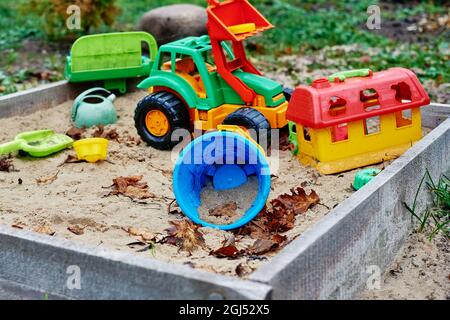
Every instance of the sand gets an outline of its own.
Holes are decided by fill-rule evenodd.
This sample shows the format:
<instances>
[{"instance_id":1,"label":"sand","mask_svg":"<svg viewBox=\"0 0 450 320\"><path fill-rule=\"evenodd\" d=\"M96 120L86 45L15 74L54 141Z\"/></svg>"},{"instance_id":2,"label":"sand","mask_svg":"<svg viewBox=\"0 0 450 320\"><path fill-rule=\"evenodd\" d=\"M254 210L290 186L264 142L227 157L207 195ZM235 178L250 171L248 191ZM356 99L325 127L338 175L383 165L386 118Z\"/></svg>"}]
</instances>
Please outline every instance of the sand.
<instances>
[{"instance_id":1,"label":"sand","mask_svg":"<svg viewBox=\"0 0 450 320\"><path fill-rule=\"evenodd\" d=\"M395 260L382 276L380 288L376 290L365 290L359 298L367 300L406 299L450 300L450 243L447 237L442 234L438 234L431 242L425 234L413 232L410 236Z\"/></svg>"},{"instance_id":2,"label":"sand","mask_svg":"<svg viewBox=\"0 0 450 320\"><path fill-rule=\"evenodd\" d=\"M218 191L214 189L212 183L208 183L208 185L202 189L201 196L201 205L199 208L200 217L207 222L220 225L229 225L240 219L251 206L255 200L258 193L258 178L255 176L251 176L245 184L237 188L229 190L222 190Z\"/></svg>"},{"instance_id":3,"label":"sand","mask_svg":"<svg viewBox=\"0 0 450 320\"><path fill-rule=\"evenodd\" d=\"M148 258L188 265L192 267L228 275L236 275L237 266L251 271L270 260L275 253L270 253L259 259L244 257L235 260L219 259L210 255L210 251L220 248L222 241L231 233L208 228L199 229L205 235L206 247L193 252L191 256L171 244L156 244L154 251L136 252L143 247L126 245L136 241L137 237L132 236L123 230L132 227L142 229L154 234L166 235L164 230L170 226L169 221L183 219L183 215L175 212L176 204L169 206L174 199L172 188L172 170L174 165L171 159L171 153L158 151L143 144L123 143L111 140L108 161L96 164L78 163L61 165L68 156L75 153L71 149L44 159L34 159L27 157L13 158L14 172L0 172L0 223L8 225L18 225L31 231L43 226L55 232L54 236L89 245L137 254ZM320 195L321 203L297 218L294 228L285 234L289 243L323 217L333 208L353 193L351 186L355 171L323 177L314 169L301 166L289 151L280 152L279 168L272 160L273 179L270 199L301 185L309 192L312 188ZM24 116L0 120L0 141L10 141L18 132L47 128L51 128L59 132L64 132L71 127L70 118L71 101L53 108ZM123 196L108 196L114 177L143 175L143 180L149 183L149 191L155 195L154 199L137 202ZM136 102L146 94L140 91L118 98L115 102L120 119L114 127L125 140L138 136L134 127L133 115ZM251 246L255 240L247 236L238 236L236 244L239 250ZM38 184L36 179L56 175L56 180L47 184ZM68 230L69 226L83 229L83 234L77 235ZM243 210L245 201L239 200Z\"/></svg>"}]
</instances>

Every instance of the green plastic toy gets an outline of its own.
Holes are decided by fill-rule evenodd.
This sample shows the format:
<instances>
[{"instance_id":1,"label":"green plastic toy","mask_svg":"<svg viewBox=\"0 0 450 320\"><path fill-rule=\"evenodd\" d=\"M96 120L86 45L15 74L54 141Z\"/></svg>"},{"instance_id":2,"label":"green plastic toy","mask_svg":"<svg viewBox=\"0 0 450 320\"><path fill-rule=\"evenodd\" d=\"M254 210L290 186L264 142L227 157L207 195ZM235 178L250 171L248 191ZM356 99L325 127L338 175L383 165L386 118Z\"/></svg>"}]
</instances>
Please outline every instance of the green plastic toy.
<instances>
[{"instance_id":1,"label":"green plastic toy","mask_svg":"<svg viewBox=\"0 0 450 320\"><path fill-rule=\"evenodd\" d=\"M359 190L368 183L372 180L380 173L381 173L381 170L373 168L369 168L362 170L358 171L355 177L354 181L353 186L355 190Z\"/></svg>"},{"instance_id":2,"label":"green plastic toy","mask_svg":"<svg viewBox=\"0 0 450 320\"><path fill-rule=\"evenodd\" d=\"M106 89L100 88L93 88L81 93L75 100L72 109L72 119L78 129L84 127L88 128L97 125L105 125L117 123L117 114L113 102L116 98L116 96Z\"/></svg>"},{"instance_id":3,"label":"green plastic toy","mask_svg":"<svg viewBox=\"0 0 450 320\"><path fill-rule=\"evenodd\" d=\"M374 73L370 70L372 69L362 69L343 71L339 72L332 75L328 77L329 82L334 82L336 78L340 80L340 81L344 81L349 78L358 77L367 77L372 75Z\"/></svg>"},{"instance_id":4,"label":"green plastic toy","mask_svg":"<svg viewBox=\"0 0 450 320\"><path fill-rule=\"evenodd\" d=\"M290 121L291 122L288 122L289 131L289 135L290 149L292 154L294 155L298 155L299 151L298 140L298 135L296 131L296 127L297 127L295 123Z\"/></svg>"},{"instance_id":5,"label":"green plastic toy","mask_svg":"<svg viewBox=\"0 0 450 320\"><path fill-rule=\"evenodd\" d=\"M149 77L144 80L137 87L141 89L150 90L150 94L139 102L135 112L135 125L140 136L146 143L155 148L162 150L170 149L178 143L172 139L172 133L179 129L191 129L191 123L201 124L201 129L205 131L216 129L218 125L236 125L260 132L272 128L276 129L285 127L287 123L286 119L282 116L287 108L287 102L282 85L268 78L237 68L232 74L249 88L255 92L258 97L251 106L247 105L235 89L231 87L219 73L212 52L211 39L207 35L199 37L190 37L169 43L160 47ZM233 51L224 41L222 45L224 53L231 60L236 60Z\"/></svg>"},{"instance_id":6,"label":"green plastic toy","mask_svg":"<svg viewBox=\"0 0 450 320\"><path fill-rule=\"evenodd\" d=\"M106 89L111 90L116 89L123 93L127 92L126 81L127 78L140 77L147 77L150 73L157 51L157 43L153 36L145 32L125 32L121 33L112 33L84 36L75 41L71 49L70 56L67 57L65 75L69 82L103 81ZM147 44L150 57L143 56L142 47L143 43Z\"/></svg>"},{"instance_id":7,"label":"green plastic toy","mask_svg":"<svg viewBox=\"0 0 450 320\"><path fill-rule=\"evenodd\" d=\"M29 154L34 157L44 157L68 148L72 145L73 141L71 138L63 134L57 134L52 130L41 130L37 131L25 132L16 136L13 141L0 145L0 155L10 154L21 150Z\"/></svg>"}]
</instances>

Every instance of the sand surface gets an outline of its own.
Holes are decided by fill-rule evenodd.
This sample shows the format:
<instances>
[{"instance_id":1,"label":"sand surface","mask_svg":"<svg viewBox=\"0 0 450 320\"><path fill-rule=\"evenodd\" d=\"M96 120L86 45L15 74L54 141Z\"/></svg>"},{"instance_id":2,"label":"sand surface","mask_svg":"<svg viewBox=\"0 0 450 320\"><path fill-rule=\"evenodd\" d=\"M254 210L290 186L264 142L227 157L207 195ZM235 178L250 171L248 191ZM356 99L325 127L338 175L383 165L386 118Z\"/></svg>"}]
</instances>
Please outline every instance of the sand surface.
<instances>
[{"instance_id":1,"label":"sand surface","mask_svg":"<svg viewBox=\"0 0 450 320\"><path fill-rule=\"evenodd\" d=\"M174 199L171 185L173 164L170 152L161 152L141 144L112 141L110 145L108 161L96 164L78 163L61 165L70 154L74 154L74 150L68 150L44 159L34 159L27 157L15 157L13 162L16 172L0 172L0 224L17 225L29 230L45 227L55 232L54 236L75 241L89 245L138 254L145 257L183 264L221 274L236 275L236 267L240 265L252 270L265 263L276 253L268 253L261 259L243 257L235 260L219 259L210 255L210 251L220 248L222 241L231 233L207 228L199 229L205 235L206 247L193 252L192 256L169 244L156 244L155 250L139 252L140 246L127 246L137 238L123 230L132 227L143 229L151 233L165 235L165 229L170 226L169 221L183 219L183 214L169 212L176 208L176 204L169 205ZM308 193L313 188L321 199L321 203L296 219L295 227L285 234L289 243L324 216L333 208L353 193L351 186L355 171L338 175L322 176L313 169L304 167L288 152L280 152L279 168L272 161L273 177L271 199L296 187L303 186ZM71 127L70 118L71 101L56 107L25 116L0 120L0 141L10 141L18 132L47 128L51 128L59 132L64 132ZM149 184L149 190L156 198L140 203L123 196L108 196L114 177L143 175L143 180ZM134 126L133 115L136 102L146 94L140 91L120 98L115 102L120 119L114 127L125 141L137 136ZM255 240L247 236L238 236L237 249L241 249L251 246ZM56 176L56 180L47 184L38 184L37 179ZM71 227L83 229L84 233L78 236L67 229Z\"/></svg>"},{"instance_id":2,"label":"sand surface","mask_svg":"<svg viewBox=\"0 0 450 320\"><path fill-rule=\"evenodd\" d=\"M203 188L201 192L201 205L198 210L202 220L211 223L221 225L228 225L233 223L242 218L243 214L248 211L255 200L258 193L258 180L256 176L250 176L245 184L237 188L226 190L215 190L213 184L210 180L205 188Z\"/></svg>"},{"instance_id":3,"label":"sand surface","mask_svg":"<svg viewBox=\"0 0 450 320\"><path fill-rule=\"evenodd\" d=\"M425 234L413 232L410 236L392 264L382 276L382 280L380 284L380 288L376 290L367 290L363 292L360 298L367 300L406 299L431 299L450 300L450 244L447 237L442 234L438 234L431 242Z\"/></svg>"}]
</instances>

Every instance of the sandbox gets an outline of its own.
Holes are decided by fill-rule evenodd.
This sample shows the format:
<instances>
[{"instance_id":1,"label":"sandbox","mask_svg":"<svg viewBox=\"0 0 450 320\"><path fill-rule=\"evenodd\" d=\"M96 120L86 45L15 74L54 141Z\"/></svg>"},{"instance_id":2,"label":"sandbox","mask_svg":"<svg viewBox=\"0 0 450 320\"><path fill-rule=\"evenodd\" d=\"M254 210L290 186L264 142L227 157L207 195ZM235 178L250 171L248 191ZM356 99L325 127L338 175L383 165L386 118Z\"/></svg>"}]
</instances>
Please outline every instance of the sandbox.
<instances>
[{"instance_id":1,"label":"sandbox","mask_svg":"<svg viewBox=\"0 0 450 320\"><path fill-rule=\"evenodd\" d=\"M17 158L13 160L15 171L0 174L1 193L0 198L0 279L65 298L242 298L266 299L271 298L351 298L364 286L368 266L377 265L383 268L391 261L410 230L411 220L401 201L409 202L426 168L435 177L450 169L449 119L443 123L396 161L378 165L385 170L369 185L355 193L351 187L355 171L329 176L321 176L314 169L302 167L289 151L280 151L280 169L273 173L271 199L301 185L307 192L315 190L321 201L304 214L297 216L294 228L284 234L287 238L281 249L256 257L243 256L237 259L219 259L209 253L219 248L229 233L206 228L199 229L205 236L206 247L187 254L171 244L156 244L154 250L141 251L140 245L128 245L137 239L125 230L132 227L163 235L171 221L185 218L174 208L171 181L173 165L170 152L157 151L138 142L132 120L135 104L146 93L135 92L119 98L116 103L120 120L114 127L121 139L111 141L108 161L99 164L63 163L73 151L68 150L45 159ZM63 133L70 127L71 100L79 89L62 82L49 86L2 98L0 104L0 140L9 140L18 132L49 127ZM155 197L144 201L134 201L126 197L109 195L112 181L117 176L142 175ZM424 108L424 125L433 129L447 110L445 106ZM79 266L83 284L81 290L71 290L65 285L69 265ZM255 240L248 236L238 236L237 248L242 249L250 247ZM32 232L44 226L50 228L55 235L49 236ZM48 184L39 184L36 180L47 177L57 177ZM73 226L83 227L83 234L78 235L69 230ZM243 266L252 272L241 274L236 271ZM423 206L425 198L418 202Z\"/></svg>"}]
</instances>

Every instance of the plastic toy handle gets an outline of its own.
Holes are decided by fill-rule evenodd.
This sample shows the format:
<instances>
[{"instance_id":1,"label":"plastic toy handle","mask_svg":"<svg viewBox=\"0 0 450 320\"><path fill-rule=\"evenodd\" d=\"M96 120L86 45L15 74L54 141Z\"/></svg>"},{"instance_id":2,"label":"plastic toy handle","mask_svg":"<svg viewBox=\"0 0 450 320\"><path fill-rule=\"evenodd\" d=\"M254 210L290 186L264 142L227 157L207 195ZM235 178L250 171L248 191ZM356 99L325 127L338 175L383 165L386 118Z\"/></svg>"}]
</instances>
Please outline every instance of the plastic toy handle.
<instances>
[{"instance_id":1,"label":"plastic toy handle","mask_svg":"<svg viewBox=\"0 0 450 320\"><path fill-rule=\"evenodd\" d=\"M43 129L45 130L41 130L24 132L21 133L16 136L15 140L25 140L25 141L29 140L42 139L50 135L52 135L55 133L54 130L50 129Z\"/></svg>"},{"instance_id":2,"label":"plastic toy handle","mask_svg":"<svg viewBox=\"0 0 450 320\"><path fill-rule=\"evenodd\" d=\"M85 91L78 96L75 100L73 105L72 112L71 117L72 115L72 120L75 121L76 116L80 103L88 96L95 92L103 92L109 95L113 95L112 94L109 90L107 90L101 87L96 87Z\"/></svg>"},{"instance_id":3,"label":"plastic toy handle","mask_svg":"<svg viewBox=\"0 0 450 320\"><path fill-rule=\"evenodd\" d=\"M372 75L373 73L371 69L359 69L355 70L351 70L339 72L332 75L328 77L329 82L334 82L336 78L340 80L340 81L344 81L349 78L358 77L367 77Z\"/></svg>"},{"instance_id":4,"label":"plastic toy handle","mask_svg":"<svg viewBox=\"0 0 450 320\"><path fill-rule=\"evenodd\" d=\"M17 151L20 150L22 140L16 140L3 144L0 145L0 154L3 155L12 153Z\"/></svg>"}]
</instances>

